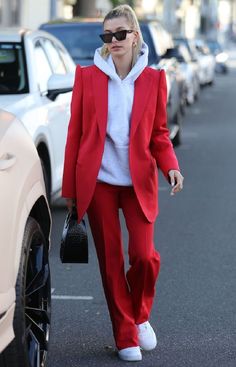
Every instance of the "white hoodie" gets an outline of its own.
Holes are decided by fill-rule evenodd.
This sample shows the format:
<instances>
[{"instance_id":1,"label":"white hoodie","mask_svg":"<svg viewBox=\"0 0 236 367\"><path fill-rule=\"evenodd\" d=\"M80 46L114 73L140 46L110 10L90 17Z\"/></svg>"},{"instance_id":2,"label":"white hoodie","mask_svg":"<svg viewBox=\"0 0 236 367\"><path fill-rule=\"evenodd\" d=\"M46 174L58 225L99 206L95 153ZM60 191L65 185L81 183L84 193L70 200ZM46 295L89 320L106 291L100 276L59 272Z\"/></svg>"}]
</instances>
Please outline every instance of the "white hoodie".
<instances>
[{"instance_id":1,"label":"white hoodie","mask_svg":"<svg viewBox=\"0 0 236 367\"><path fill-rule=\"evenodd\" d=\"M147 65L148 61L148 46L143 42L141 53L135 64L125 79L121 80L116 71L111 55L110 54L106 60L100 55L101 48L99 48L95 51L94 60L94 64L109 77L108 86L108 116L106 137L104 151L101 165L98 176L98 180L115 185L128 186L132 186L132 180L130 175L129 160L129 146L130 124L134 93L134 83Z\"/></svg>"}]
</instances>

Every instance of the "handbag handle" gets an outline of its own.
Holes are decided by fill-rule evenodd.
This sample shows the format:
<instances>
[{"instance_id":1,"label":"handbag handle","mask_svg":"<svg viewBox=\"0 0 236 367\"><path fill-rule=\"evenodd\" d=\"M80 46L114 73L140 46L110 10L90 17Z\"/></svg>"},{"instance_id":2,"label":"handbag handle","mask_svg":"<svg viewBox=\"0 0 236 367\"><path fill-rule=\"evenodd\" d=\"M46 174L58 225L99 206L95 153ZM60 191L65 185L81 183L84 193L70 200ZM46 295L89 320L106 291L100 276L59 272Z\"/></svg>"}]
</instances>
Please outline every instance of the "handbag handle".
<instances>
[{"instance_id":1,"label":"handbag handle","mask_svg":"<svg viewBox=\"0 0 236 367\"><path fill-rule=\"evenodd\" d=\"M66 227L68 226L71 220L77 220L78 216L77 213L77 209L75 205L72 208L72 210L68 212L66 219Z\"/></svg>"}]
</instances>

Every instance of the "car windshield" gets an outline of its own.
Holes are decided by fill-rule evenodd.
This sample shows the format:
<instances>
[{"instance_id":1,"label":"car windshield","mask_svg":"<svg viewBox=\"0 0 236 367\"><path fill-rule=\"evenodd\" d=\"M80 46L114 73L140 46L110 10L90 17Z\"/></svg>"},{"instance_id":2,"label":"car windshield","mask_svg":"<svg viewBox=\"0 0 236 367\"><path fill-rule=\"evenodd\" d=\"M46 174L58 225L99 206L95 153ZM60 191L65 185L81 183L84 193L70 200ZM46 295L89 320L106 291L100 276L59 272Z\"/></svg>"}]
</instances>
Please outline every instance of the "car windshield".
<instances>
[{"instance_id":1,"label":"car windshield","mask_svg":"<svg viewBox=\"0 0 236 367\"><path fill-rule=\"evenodd\" d=\"M77 65L79 63L84 64L91 64L93 59L95 50L103 44L98 35L103 32L102 25L97 24L87 25L84 22L81 26L77 24L67 25L69 24L63 25L64 24L51 26L43 25L42 29L51 33L59 39L64 45ZM83 60L88 62L83 62Z\"/></svg>"},{"instance_id":2,"label":"car windshield","mask_svg":"<svg viewBox=\"0 0 236 367\"><path fill-rule=\"evenodd\" d=\"M148 64L151 65L157 64L160 60L160 58L157 54L155 50L155 46L153 42L152 38L148 29L148 26L144 23L142 24L141 22L140 26L144 41L148 46L149 51L148 56Z\"/></svg>"},{"instance_id":3,"label":"car windshield","mask_svg":"<svg viewBox=\"0 0 236 367\"><path fill-rule=\"evenodd\" d=\"M23 49L21 43L0 43L0 94L22 94L28 92L28 84L26 72L25 59Z\"/></svg>"},{"instance_id":4,"label":"car windshield","mask_svg":"<svg viewBox=\"0 0 236 367\"><path fill-rule=\"evenodd\" d=\"M184 44L188 51L190 55L192 62L194 59L195 61L197 57L196 53L196 50L193 44L191 44L191 42L186 39L182 38L174 38L174 44L178 46L182 44Z\"/></svg>"},{"instance_id":5,"label":"car windshield","mask_svg":"<svg viewBox=\"0 0 236 367\"><path fill-rule=\"evenodd\" d=\"M212 53L218 53L222 52L222 49L220 44L216 41L207 41L207 44Z\"/></svg>"}]
</instances>

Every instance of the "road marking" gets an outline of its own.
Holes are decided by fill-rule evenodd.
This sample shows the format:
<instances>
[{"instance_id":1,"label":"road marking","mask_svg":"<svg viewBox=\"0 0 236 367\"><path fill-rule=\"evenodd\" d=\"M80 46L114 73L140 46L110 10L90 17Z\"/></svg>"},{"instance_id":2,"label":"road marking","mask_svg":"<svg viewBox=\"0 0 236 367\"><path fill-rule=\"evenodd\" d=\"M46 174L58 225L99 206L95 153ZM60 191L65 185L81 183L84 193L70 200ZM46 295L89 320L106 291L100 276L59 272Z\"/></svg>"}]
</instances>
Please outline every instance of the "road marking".
<instances>
[{"instance_id":1,"label":"road marking","mask_svg":"<svg viewBox=\"0 0 236 367\"><path fill-rule=\"evenodd\" d=\"M159 186L158 189L158 191L165 191L169 190L169 187L167 186Z\"/></svg>"},{"instance_id":2,"label":"road marking","mask_svg":"<svg viewBox=\"0 0 236 367\"><path fill-rule=\"evenodd\" d=\"M91 296L80 296L64 295L52 295L52 299L59 300L93 300L93 297Z\"/></svg>"},{"instance_id":3,"label":"road marking","mask_svg":"<svg viewBox=\"0 0 236 367\"><path fill-rule=\"evenodd\" d=\"M55 288L51 288L51 296L52 294L51 298L53 299L62 300L91 300L94 298L91 296L80 296L64 295L53 295L53 294L55 290Z\"/></svg>"}]
</instances>

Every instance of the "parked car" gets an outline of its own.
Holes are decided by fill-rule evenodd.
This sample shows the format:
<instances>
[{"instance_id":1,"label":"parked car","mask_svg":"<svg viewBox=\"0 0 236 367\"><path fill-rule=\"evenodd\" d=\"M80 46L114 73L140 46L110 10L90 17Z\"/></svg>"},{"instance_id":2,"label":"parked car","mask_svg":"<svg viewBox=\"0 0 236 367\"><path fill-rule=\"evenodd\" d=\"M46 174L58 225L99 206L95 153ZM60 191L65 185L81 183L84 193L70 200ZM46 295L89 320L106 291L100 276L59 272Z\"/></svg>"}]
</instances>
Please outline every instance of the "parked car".
<instances>
[{"instance_id":1,"label":"parked car","mask_svg":"<svg viewBox=\"0 0 236 367\"><path fill-rule=\"evenodd\" d=\"M103 45L103 44L99 36L99 34L103 33L103 26L101 20L94 19L94 20L81 19L79 20L74 19L70 20L61 20L45 23L40 26L40 29L50 33L56 37L61 41L68 51L76 64L83 66L87 66L93 64L93 59L95 50Z\"/></svg>"},{"instance_id":2,"label":"parked car","mask_svg":"<svg viewBox=\"0 0 236 367\"><path fill-rule=\"evenodd\" d=\"M64 150L70 113L71 92L74 80L75 65L62 43L50 34L42 31L34 31L19 29L2 29L0 35L0 107L15 114L23 123L29 132L35 144L42 163L46 185L47 195L52 201L60 195L62 173L63 167Z\"/></svg>"},{"instance_id":3,"label":"parked car","mask_svg":"<svg viewBox=\"0 0 236 367\"><path fill-rule=\"evenodd\" d=\"M215 67L216 61L215 63L215 58L211 53L206 43L203 39L195 39L191 41L196 48L197 50L197 57L202 68L204 72L204 76L205 84L213 85L215 74Z\"/></svg>"},{"instance_id":4,"label":"parked car","mask_svg":"<svg viewBox=\"0 0 236 367\"><path fill-rule=\"evenodd\" d=\"M223 49L221 45L217 40L213 39L209 39L207 40L206 41L207 45L209 48L211 52L215 57L216 64L215 69L216 72L223 73L227 73L228 71L228 64L227 66L228 55Z\"/></svg>"},{"instance_id":5,"label":"parked car","mask_svg":"<svg viewBox=\"0 0 236 367\"><path fill-rule=\"evenodd\" d=\"M192 61L191 56L185 44L180 44L172 48L167 50L165 57L173 58L172 57L176 58L180 65L180 69L183 75L184 80L185 92L185 97L187 105L191 105L199 96L200 82L198 74L198 68L195 62Z\"/></svg>"},{"instance_id":6,"label":"parked car","mask_svg":"<svg viewBox=\"0 0 236 367\"><path fill-rule=\"evenodd\" d=\"M200 47L201 43L199 41L186 38L187 37L179 37L175 36L174 41L176 45L183 44L188 48L189 54L190 52L192 62L195 62L198 69L198 74L201 86L207 85L212 85L214 81L215 73L214 71L215 67L215 63L214 59L211 54L210 56L209 50L204 49Z\"/></svg>"},{"instance_id":7,"label":"parked car","mask_svg":"<svg viewBox=\"0 0 236 367\"><path fill-rule=\"evenodd\" d=\"M170 136L174 144L175 145L179 145L181 141L181 132L182 110L184 107L184 100L185 96L184 91L184 82L182 74L179 67L179 63L173 58L166 57L167 50L174 47L173 40L170 34L163 28L161 24L154 20L150 21L148 20L140 21L140 25L144 39L149 48L149 65L154 68L157 69L163 68L166 72L168 91L167 111L168 119L168 126L170 130Z\"/></svg>"},{"instance_id":8,"label":"parked car","mask_svg":"<svg viewBox=\"0 0 236 367\"><path fill-rule=\"evenodd\" d=\"M182 82L180 73L177 65L172 61L163 58L167 48L173 44L170 36L158 22L142 21L140 23L145 42L149 45L149 65L157 69L164 68L167 76L168 94L168 124L170 131L170 136L174 144L180 144L180 139L181 104L182 102ZM99 36L103 31L102 22L97 20L95 21L87 21L86 19L78 21L76 20L64 21L60 20L42 24L39 28L51 33L63 43L76 63L83 66L93 64L93 58L96 48L101 47L102 43Z\"/></svg>"},{"instance_id":9,"label":"parked car","mask_svg":"<svg viewBox=\"0 0 236 367\"><path fill-rule=\"evenodd\" d=\"M29 134L21 122L13 115L0 109L0 242L0 367L44 367L46 362L50 329L50 313L51 297L50 274L48 256L50 245L51 218L47 200L41 162L34 144Z\"/></svg>"}]
</instances>

